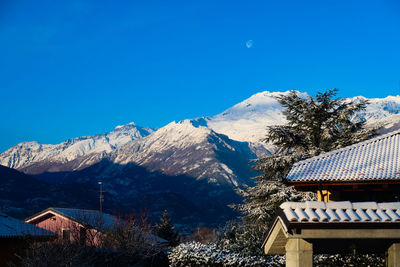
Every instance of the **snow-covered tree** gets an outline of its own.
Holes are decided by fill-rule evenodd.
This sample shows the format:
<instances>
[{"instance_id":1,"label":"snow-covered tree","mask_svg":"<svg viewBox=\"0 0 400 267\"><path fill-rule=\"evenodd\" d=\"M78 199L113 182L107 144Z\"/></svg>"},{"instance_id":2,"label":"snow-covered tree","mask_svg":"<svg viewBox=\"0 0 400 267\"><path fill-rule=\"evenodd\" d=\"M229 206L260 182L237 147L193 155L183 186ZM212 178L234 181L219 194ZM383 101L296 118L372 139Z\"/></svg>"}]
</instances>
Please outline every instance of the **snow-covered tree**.
<instances>
[{"instance_id":1,"label":"snow-covered tree","mask_svg":"<svg viewBox=\"0 0 400 267\"><path fill-rule=\"evenodd\" d=\"M264 237L275 215L275 211L280 204L286 201L303 201L315 198L314 194L298 192L293 188L285 185L284 180L293 163L326 152L353 144L370 138L376 134L376 129L364 129L365 122L357 119L356 114L366 108L367 101L355 103L336 98L337 89L333 89L322 93L317 93L315 97L301 98L295 90L287 95L278 96L278 101L283 106L287 121L286 125L270 126L267 130L267 136L264 141L276 148L274 154L257 159L255 169L262 174L254 178L256 185L252 187L247 187L237 192L244 197L244 203L232 206L244 215L243 219L244 225L253 231L255 235ZM256 244L261 247L261 243Z\"/></svg>"},{"instance_id":2,"label":"snow-covered tree","mask_svg":"<svg viewBox=\"0 0 400 267\"><path fill-rule=\"evenodd\" d=\"M357 254L338 255L340 254L330 255L315 255L313 260L313 266L320 267L334 267L338 266L345 267L364 266L369 267L382 267L386 266L386 258L384 254L363 254L355 253Z\"/></svg>"}]
</instances>

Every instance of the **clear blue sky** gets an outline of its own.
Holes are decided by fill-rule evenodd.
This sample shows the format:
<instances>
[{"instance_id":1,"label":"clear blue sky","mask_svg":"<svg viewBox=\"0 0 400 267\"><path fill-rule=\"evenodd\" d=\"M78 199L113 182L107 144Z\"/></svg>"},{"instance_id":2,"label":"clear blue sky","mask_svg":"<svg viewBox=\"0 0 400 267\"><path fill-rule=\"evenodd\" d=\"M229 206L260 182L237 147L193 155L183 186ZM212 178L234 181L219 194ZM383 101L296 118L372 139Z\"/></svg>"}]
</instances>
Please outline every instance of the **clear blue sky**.
<instances>
[{"instance_id":1,"label":"clear blue sky","mask_svg":"<svg viewBox=\"0 0 400 267\"><path fill-rule=\"evenodd\" d=\"M0 0L0 110L1 114L0 133L0 152L19 142L36 140L45 143L57 143L72 137L101 133L112 130L115 125L131 122L144 126L161 127L171 121L217 114L257 92L296 89L313 94L319 90L337 87L343 97L361 95L368 97L381 97L400 94L400 4L397 0L328 1L268 1L264 0L220 1L136 1L38 1ZM246 47L247 40L254 40L251 48Z\"/></svg>"}]
</instances>

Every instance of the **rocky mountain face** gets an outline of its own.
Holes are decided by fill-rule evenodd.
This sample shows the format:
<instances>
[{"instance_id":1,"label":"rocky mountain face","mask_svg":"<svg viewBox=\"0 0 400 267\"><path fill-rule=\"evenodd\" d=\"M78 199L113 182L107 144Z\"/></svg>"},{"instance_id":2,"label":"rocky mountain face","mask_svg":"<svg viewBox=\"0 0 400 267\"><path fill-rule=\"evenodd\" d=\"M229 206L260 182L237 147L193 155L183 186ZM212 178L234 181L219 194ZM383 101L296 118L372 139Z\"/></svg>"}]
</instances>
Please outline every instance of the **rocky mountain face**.
<instances>
[{"instance_id":1,"label":"rocky mountain face","mask_svg":"<svg viewBox=\"0 0 400 267\"><path fill-rule=\"evenodd\" d=\"M179 122L173 122L162 128L150 135L134 142L127 143L114 151L110 155L110 160L115 163L123 165L128 164L133 162L144 167L150 171L160 171L168 175L185 175L199 179L203 179L210 183L214 183L220 185L226 185L232 187L236 187L242 184L249 184L250 178L254 175L249 166L251 159L257 159L257 153L265 153L269 152L265 148L252 146L248 143L235 141L204 126L204 120L187 120Z\"/></svg>"},{"instance_id":2,"label":"rocky mountain face","mask_svg":"<svg viewBox=\"0 0 400 267\"><path fill-rule=\"evenodd\" d=\"M12 168L18 169L30 174L38 174L46 171L53 172L61 171L78 170L100 161L105 156L119 146L148 135L155 130L137 126L133 123L116 127L113 132L92 136L80 137L69 139L57 145L41 144L37 142L24 142L17 145L0 154L0 165L6 166Z\"/></svg>"},{"instance_id":3,"label":"rocky mountain face","mask_svg":"<svg viewBox=\"0 0 400 267\"><path fill-rule=\"evenodd\" d=\"M282 110L275 97L289 92L275 93L265 91L255 95L218 115L171 123L157 130L137 126L132 123L124 126L117 126L112 132L94 136L74 138L57 145L48 145L31 142L21 143L0 154L0 164L33 175L42 182L54 186L66 185L73 186L80 184L87 185L93 190L101 179L104 184L108 201L104 205L110 210L120 209L126 211L147 207L155 218L165 209L169 209L180 223L213 223L231 218L235 215L226 205L239 200L233 189L252 182L250 178L256 175L251 169L251 160L269 153L273 148L259 141L264 138L266 126L286 123ZM363 119L371 126L385 124L384 132L400 128L400 96L390 96L382 99L370 99L370 104L366 111L357 115L357 119ZM362 97L348 99L356 102L366 99ZM307 93L301 93L302 97L308 97Z\"/></svg>"},{"instance_id":4,"label":"rocky mountain face","mask_svg":"<svg viewBox=\"0 0 400 267\"><path fill-rule=\"evenodd\" d=\"M179 224L192 229L204 225L217 226L237 215L226 205L238 202L239 198L230 187L223 186L213 183L209 183L205 180L198 180L186 175L167 175L161 172L153 172L134 163L118 164L104 158L99 162L81 170L66 172L43 173L33 177L41 181L47 181L51 186L68 185L77 187L81 184L90 185L92 189L98 189L97 181L102 181L105 194L103 208L107 212L115 214L128 214L145 210L152 221L158 221L164 210L168 210L175 224ZM98 201L98 193L96 197L90 196L94 200ZM84 203L77 207L85 208ZM54 184L54 181L63 181L58 183Z\"/></svg>"},{"instance_id":5,"label":"rocky mountain face","mask_svg":"<svg viewBox=\"0 0 400 267\"><path fill-rule=\"evenodd\" d=\"M153 218L159 217L164 209L168 209L180 224L193 225L193 221L216 225L234 217L234 213L227 205L240 200L232 189L245 184L251 184L251 179L255 174L251 169L249 160L257 158L257 153L267 153L265 148L244 142L233 141L224 135L218 134L204 126L203 120L186 120L179 122L173 122L151 134L147 136L125 144L106 155L102 159L88 167L74 171L45 172L34 177L46 182L67 184L74 183L82 183L96 185L98 181L103 181L105 191L118 201L118 208L128 212L131 208L139 209L145 207L150 211Z\"/></svg>"},{"instance_id":6,"label":"rocky mountain face","mask_svg":"<svg viewBox=\"0 0 400 267\"><path fill-rule=\"evenodd\" d=\"M96 189L86 183L76 184L50 184L34 177L20 172L16 170L2 166L0 166L0 207L1 211L12 216L23 219L39 211L52 206L67 207L79 206L91 209L98 207L97 197L98 193ZM115 205L115 201L111 196L108 200L110 205Z\"/></svg>"},{"instance_id":7,"label":"rocky mountain face","mask_svg":"<svg viewBox=\"0 0 400 267\"><path fill-rule=\"evenodd\" d=\"M256 173L251 171L250 160L268 152L262 145L235 141L204 126L205 122L199 119L171 123L164 127L143 137L125 143L121 142L111 150L109 146L95 146L99 138L84 137L83 141L96 143L91 150L86 150L82 153L64 152L74 147L70 146L65 149L54 149L80 139L72 139L58 145L50 145L51 149L38 151L27 150L28 156L17 161L10 161L21 163L17 169L29 174L33 174L34 178L54 186L63 185L78 186L80 184L91 185L92 189L97 189L97 181L103 181L106 194L105 209L111 212L118 210L125 213L133 210L148 209L153 219L161 215L164 209L168 209L178 224L195 226L205 224L215 226L229 219L234 218L235 214L227 205L240 200L232 189L245 184L251 184L251 179ZM19 146L12 148L1 155L1 159L5 160L15 149L20 154L14 154L15 157L23 155L20 148L28 143L24 143ZM92 195L91 198L94 202L98 198ZM48 158L44 157L44 153L49 154ZM99 137L108 136L112 134L106 134ZM68 158L64 155L74 155Z\"/></svg>"}]
</instances>

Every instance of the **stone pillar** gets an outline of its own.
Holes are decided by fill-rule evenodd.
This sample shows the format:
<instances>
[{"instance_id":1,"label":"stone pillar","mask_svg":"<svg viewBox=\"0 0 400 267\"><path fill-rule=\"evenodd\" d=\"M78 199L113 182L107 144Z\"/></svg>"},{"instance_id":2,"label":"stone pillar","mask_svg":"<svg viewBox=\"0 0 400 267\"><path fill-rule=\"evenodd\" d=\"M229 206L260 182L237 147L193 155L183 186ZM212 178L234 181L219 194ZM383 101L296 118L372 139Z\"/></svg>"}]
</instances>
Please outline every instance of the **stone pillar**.
<instances>
[{"instance_id":1,"label":"stone pillar","mask_svg":"<svg viewBox=\"0 0 400 267\"><path fill-rule=\"evenodd\" d=\"M388 250L388 256L387 260L388 260L387 266L390 267L400 267L400 243L395 243L390 246Z\"/></svg>"},{"instance_id":2,"label":"stone pillar","mask_svg":"<svg viewBox=\"0 0 400 267\"><path fill-rule=\"evenodd\" d=\"M294 239L289 238L287 241L285 248L286 252L286 267L312 267L313 263L313 251L312 244L308 242L303 239L297 238L292 238Z\"/></svg>"}]
</instances>

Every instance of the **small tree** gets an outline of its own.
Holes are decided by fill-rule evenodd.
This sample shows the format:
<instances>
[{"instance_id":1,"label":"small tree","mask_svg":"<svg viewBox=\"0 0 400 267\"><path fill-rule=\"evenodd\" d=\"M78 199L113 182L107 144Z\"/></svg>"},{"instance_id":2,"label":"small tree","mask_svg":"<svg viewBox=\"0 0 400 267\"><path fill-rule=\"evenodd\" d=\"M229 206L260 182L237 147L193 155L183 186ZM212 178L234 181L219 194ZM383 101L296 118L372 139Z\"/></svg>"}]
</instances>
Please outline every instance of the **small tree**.
<instances>
[{"instance_id":1,"label":"small tree","mask_svg":"<svg viewBox=\"0 0 400 267\"><path fill-rule=\"evenodd\" d=\"M168 241L170 246L175 246L180 243L179 242L179 237L178 233L173 225L170 220L169 214L167 210L164 210L163 214L160 220L160 223L156 225L156 235Z\"/></svg>"}]
</instances>

